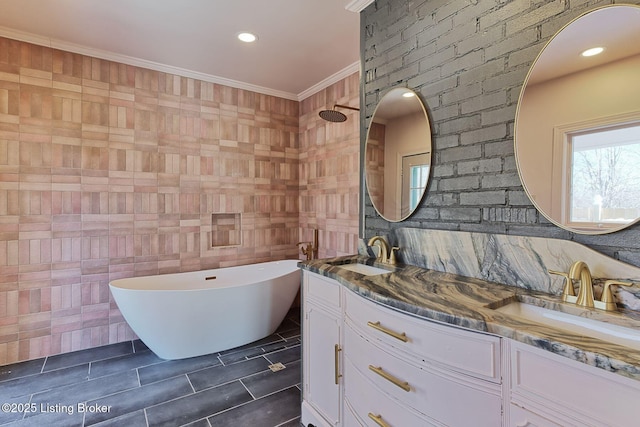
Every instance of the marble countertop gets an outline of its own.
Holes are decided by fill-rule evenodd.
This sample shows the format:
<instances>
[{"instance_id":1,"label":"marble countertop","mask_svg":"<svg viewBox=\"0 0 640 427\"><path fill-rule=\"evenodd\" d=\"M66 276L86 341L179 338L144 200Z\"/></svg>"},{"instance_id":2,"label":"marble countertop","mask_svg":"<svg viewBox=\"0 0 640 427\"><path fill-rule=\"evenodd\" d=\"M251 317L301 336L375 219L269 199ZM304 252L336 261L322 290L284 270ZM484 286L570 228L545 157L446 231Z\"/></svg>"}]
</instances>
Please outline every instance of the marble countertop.
<instances>
[{"instance_id":1,"label":"marble countertop","mask_svg":"<svg viewBox=\"0 0 640 427\"><path fill-rule=\"evenodd\" d=\"M299 262L302 268L336 280L352 291L368 299L413 315L470 329L494 334L541 348L571 359L640 381L640 351L631 348L583 335L576 335L563 330L529 321L523 318L493 310L500 306L517 300L563 311L580 310L581 315L633 328L640 328L640 313L631 310L610 314L594 309L590 310L563 303L558 296L453 274L440 272L403 264L391 265L376 263L375 259L357 255ZM389 270L389 274L365 275L339 267L350 263L362 263Z\"/></svg>"}]
</instances>

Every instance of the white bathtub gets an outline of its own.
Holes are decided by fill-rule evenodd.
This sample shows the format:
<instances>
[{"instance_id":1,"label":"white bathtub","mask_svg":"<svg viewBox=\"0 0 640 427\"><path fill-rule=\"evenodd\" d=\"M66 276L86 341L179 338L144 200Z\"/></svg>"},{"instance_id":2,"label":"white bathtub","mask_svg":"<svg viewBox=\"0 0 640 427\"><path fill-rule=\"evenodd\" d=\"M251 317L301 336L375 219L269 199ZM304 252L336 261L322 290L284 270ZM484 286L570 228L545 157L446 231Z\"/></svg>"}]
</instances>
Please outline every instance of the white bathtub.
<instances>
[{"instance_id":1,"label":"white bathtub","mask_svg":"<svg viewBox=\"0 0 640 427\"><path fill-rule=\"evenodd\" d=\"M263 338L273 333L281 323L291 306L300 286L300 271L297 267L298 260L279 261L201 271L130 278L114 280L109 285L114 298L122 314L134 332L155 354L164 359L182 359L231 349Z\"/></svg>"}]
</instances>

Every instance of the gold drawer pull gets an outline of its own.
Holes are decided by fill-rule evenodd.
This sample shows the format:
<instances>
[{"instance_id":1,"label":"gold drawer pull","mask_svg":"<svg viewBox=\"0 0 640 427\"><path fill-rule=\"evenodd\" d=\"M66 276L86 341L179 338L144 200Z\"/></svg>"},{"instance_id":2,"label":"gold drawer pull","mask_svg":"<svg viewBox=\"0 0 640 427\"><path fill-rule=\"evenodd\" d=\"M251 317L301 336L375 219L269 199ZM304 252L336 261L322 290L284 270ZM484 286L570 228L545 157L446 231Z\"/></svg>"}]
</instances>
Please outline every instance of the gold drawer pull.
<instances>
[{"instance_id":1,"label":"gold drawer pull","mask_svg":"<svg viewBox=\"0 0 640 427\"><path fill-rule=\"evenodd\" d=\"M374 421L377 424L382 427L391 427L390 425L383 420L381 415L374 415L373 413L369 412L368 415L368 417Z\"/></svg>"},{"instance_id":2,"label":"gold drawer pull","mask_svg":"<svg viewBox=\"0 0 640 427\"><path fill-rule=\"evenodd\" d=\"M338 385L339 383L339 378L343 376L339 373L339 353L341 350L340 346L337 343L334 347L334 351L335 361L334 366L335 384Z\"/></svg>"},{"instance_id":3,"label":"gold drawer pull","mask_svg":"<svg viewBox=\"0 0 640 427\"><path fill-rule=\"evenodd\" d=\"M401 388L407 392L410 392L411 389L409 383L405 381L401 381L401 380L391 375L383 370L382 367L376 367L372 365L369 365L368 368L385 379L391 382L395 385Z\"/></svg>"},{"instance_id":4,"label":"gold drawer pull","mask_svg":"<svg viewBox=\"0 0 640 427\"><path fill-rule=\"evenodd\" d=\"M404 342L408 342L408 338L404 332L400 333L391 330L382 326L381 325L379 321L375 322L367 321L367 325L375 329L391 336L395 338Z\"/></svg>"}]
</instances>

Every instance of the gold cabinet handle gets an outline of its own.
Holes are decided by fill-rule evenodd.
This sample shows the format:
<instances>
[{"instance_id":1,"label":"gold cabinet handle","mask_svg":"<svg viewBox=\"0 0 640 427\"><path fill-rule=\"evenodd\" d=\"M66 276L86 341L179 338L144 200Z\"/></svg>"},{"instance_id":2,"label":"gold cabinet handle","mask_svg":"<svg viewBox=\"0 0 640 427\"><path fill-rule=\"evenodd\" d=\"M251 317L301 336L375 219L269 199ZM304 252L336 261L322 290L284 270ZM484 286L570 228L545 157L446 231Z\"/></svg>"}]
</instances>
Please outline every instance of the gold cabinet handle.
<instances>
[{"instance_id":1,"label":"gold cabinet handle","mask_svg":"<svg viewBox=\"0 0 640 427\"><path fill-rule=\"evenodd\" d=\"M337 343L334 347L334 351L335 361L334 366L335 384L338 385L339 383L339 378L343 376L339 373L339 353L341 350L340 346Z\"/></svg>"},{"instance_id":2,"label":"gold cabinet handle","mask_svg":"<svg viewBox=\"0 0 640 427\"><path fill-rule=\"evenodd\" d=\"M393 337L399 340L404 342L408 342L408 338L404 332L400 333L391 330L382 326L381 325L379 321L375 322L367 321L367 325L375 329Z\"/></svg>"},{"instance_id":3,"label":"gold cabinet handle","mask_svg":"<svg viewBox=\"0 0 640 427\"><path fill-rule=\"evenodd\" d=\"M369 365L368 368L375 373L407 392L410 392L411 388L408 382L399 379L391 375L383 370L382 367L376 367L372 365Z\"/></svg>"},{"instance_id":4,"label":"gold cabinet handle","mask_svg":"<svg viewBox=\"0 0 640 427\"><path fill-rule=\"evenodd\" d=\"M369 412L368 415L368 417L374 421L377 424L382 427L391 427L390 425L383 420L381 415L374 415L373 413Z\"/></svg>"}]
</instances>

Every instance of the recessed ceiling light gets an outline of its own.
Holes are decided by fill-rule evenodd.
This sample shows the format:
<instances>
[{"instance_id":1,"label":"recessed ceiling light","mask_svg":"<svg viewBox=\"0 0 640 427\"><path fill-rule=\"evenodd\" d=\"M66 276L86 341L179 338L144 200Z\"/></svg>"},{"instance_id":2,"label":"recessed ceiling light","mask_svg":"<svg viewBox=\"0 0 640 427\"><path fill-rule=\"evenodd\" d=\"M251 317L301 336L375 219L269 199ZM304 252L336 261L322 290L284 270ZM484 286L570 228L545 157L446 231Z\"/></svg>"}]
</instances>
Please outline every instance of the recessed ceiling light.
<instances>
[{"instance_id":1,"label":"recessed ceiling light","mask_svg":"<svg viewBox=\"0 0 640 427\"><path fill-rule=\"evenodd\" d=\"M247 32L242 32L237 35L238 39L244 42L249 43L253 42L257 40L257 36L251 33Z\"/></svg>"},{"instance_id":2,"label":"recessed ceiling light","mask_svg":"<svg viewBox=\"0 0 640 427\"><path fill-rule=\"evenodd\" d=\"M604 48L600 47L596 47L585 50L581 54L582 56L587 57L598 55L604 51Z\"/></svg>"}]
</instances>

